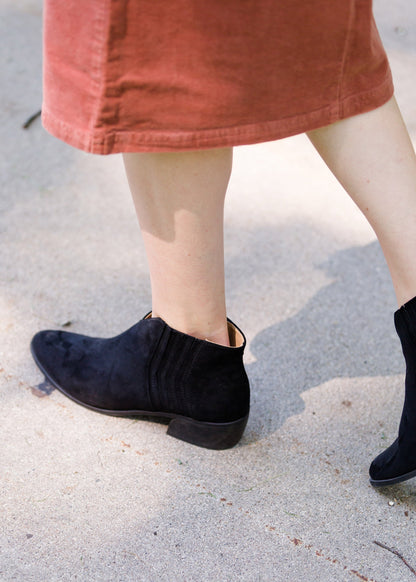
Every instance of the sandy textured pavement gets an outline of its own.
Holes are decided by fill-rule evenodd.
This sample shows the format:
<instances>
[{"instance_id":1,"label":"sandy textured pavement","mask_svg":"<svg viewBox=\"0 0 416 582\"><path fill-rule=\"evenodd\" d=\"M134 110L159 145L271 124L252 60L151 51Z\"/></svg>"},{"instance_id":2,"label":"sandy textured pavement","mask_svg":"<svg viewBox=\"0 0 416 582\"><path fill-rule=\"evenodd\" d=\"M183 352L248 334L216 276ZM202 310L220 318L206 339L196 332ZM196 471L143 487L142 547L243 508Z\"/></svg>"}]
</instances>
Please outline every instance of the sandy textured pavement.
<instances>
[{"instance_id":1,"label":"sandy textured pavement","mask_svg":"<svg viewBox=\"0 0 416 582\"><path fill-rule=\"evenodd\" d=\"M246 581L318 582L348 581L407 582L416 579L409 566L415 567L416 481L377 491L368 484L369 461L395 438L403 397L403 363L391 316L397 305L387 271L373 232L303 136L277 142L236 149L234 171L226 207L226 261L229 316L245 330L248 340L246 363L252 387L252 412L243 441L232 450L217 452L200 449L166 436L164 424L107 417L76 406L56 391L46 390L27 348L34 332L67 324L72 331L105 336L115 335L137 321L149 309L150 299L145 256L119 156L96 157L74 150L45 133L38 119L25 131L21 124L41 106L41 0L2 0L0 4L1 55L0 110L0 231L1 243L0 280L0 476L1 482L0 581L126 581L165 582ZM397 96L414 142L416 138L416 5L414 0L376 0L376 15L395 76ZM375 542L397 550L408 565L397 555Z\"/></svg>"}]
</instances>

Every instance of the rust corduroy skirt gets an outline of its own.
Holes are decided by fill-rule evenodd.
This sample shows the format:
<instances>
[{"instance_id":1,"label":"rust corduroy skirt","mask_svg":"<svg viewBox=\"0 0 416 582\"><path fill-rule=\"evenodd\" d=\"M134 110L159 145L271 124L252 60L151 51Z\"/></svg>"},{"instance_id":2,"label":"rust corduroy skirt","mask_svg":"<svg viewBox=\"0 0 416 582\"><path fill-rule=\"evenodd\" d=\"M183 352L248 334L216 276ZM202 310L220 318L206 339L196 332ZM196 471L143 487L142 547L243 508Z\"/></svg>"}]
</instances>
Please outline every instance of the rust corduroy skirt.
<instances>
[{"instance_id":1,"label":"rust corduroy skirt","mask_svg":"<svg viewBox=\"0 0 416 582\"><path fill-rule=\"evenodd\" d=\"M391 97L393 90L389 65L373 19L372 0L46 0L44 18L44 87L43 122L46 129L65 142L89 152L104 154L120 152L175 151L230 146L272 140L307 131L380 106Z\"/></svg>"}]
</instances>

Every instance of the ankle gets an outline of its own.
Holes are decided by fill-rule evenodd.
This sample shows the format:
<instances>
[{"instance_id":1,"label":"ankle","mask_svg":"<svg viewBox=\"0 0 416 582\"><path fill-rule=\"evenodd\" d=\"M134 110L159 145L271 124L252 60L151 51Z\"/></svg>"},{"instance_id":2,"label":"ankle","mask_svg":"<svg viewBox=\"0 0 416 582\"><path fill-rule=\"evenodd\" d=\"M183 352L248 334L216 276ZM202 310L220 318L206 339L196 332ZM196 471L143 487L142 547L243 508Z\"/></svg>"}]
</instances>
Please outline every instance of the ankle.
<instances>
[{"instance_id":1,"label":"ankle","mask_svg":"<svg viewBox=\"0 0 416 582\"><path fill-rule=\"evenodd\" d=\"M231 345L230 340L227 323L225 321L225 326L222 326L218 329L210 333L202 334L206 336L199 339L204 339L213 343L221 345L228 347ZM200 335L192 334L188 334L197 337Z\"/></svg>"},{"instance_id":2,"label":"ankle","mask_svg":"<svg viewBox=\"0 0 416 582\"><path fill-rule=\"evenodd\" d=\"M162 313L157 310L153 310L151 317L155 318L157 317L161 319L172 328L195 338L209 341L213 343L229 347L229 346L234 344L230 339L228 326L226 318L222 321L216 321L215 323L199 321L196 321L192 318L173 316Z\"/></svg>"}]
</instances>

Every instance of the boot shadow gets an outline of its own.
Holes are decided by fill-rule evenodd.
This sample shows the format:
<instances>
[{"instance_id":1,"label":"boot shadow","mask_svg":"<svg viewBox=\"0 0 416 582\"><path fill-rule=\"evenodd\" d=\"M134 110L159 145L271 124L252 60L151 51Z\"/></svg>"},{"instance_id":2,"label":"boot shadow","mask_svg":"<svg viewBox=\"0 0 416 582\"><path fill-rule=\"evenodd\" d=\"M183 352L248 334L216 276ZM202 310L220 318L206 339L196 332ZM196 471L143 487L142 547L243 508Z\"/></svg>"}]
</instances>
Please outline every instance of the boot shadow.
<instances>
[{"instance_id":1,"label":"boot shadow","mask_svg":"<svg viewBox=\"0 0 416 582\"><path fill-rule=\"evenodd\" d=\"M392 316L396 303L388 271L380 248L377 241L362 247L353 247L336 253L319 266L333 282L320 290L295 316L264 329L251 341L250 350L257 360L246 367L252 387L252 425L257 438L263 438L279 429L290 416L300 414L304 409L301 393L336 378L351 378L367 376L389 376L404 372L399 341L395 333Z\"/></svg>"}]
</instances>

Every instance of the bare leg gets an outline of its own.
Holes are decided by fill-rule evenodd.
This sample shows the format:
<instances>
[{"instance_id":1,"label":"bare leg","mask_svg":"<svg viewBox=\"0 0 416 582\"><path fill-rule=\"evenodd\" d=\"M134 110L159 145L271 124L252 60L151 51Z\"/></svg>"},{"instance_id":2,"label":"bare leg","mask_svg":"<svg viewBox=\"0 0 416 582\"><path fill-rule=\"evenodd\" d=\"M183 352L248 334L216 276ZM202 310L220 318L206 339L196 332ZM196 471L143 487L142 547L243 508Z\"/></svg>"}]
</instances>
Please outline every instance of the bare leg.
<instances>
[{"instance_id":1,"label":"bare leg","mask_svg":"<svg viewBox=\"0 0 416 582\"><path fill-rule=\"evenodd\" d=\"M392 485L416 476L416 267L416 157L395 100L391 99L388 103L376 110L310 133L309 137L327 164L363 212L376 232L388 264L399 305L403 305L395 314L395 324L401 343L406 362L405 400L399 428L398 438L382 453L375 458L370 467L370 482L375 486Z\"/></svg>"},{"instance_id":2,"label":"bare leg","mask_svg":"<svg viewBox=\"0 0 416 582\"><path fill-rule=\"evenodd\" d=\"M394 98L383 106L371 112L347 119L307 134L328 166L365 215L376 233L384 253L391 274L399 306L416 295L416 155Z\"/></svg>"},{"instance_id":3,"label":"bare leg","mask_svg":"<svg viewBox=\"0 0 416 582\"><path fill-rule=\"evenodd\" d=\"M160 317L170 326L189 335L229 346L226 317L224 278L223 223L223 205L232 165L232 149L211 150L180 153L164 153L124 154L125 167L141 228L149 264L152 292L152 309L154 317Z\"/></svg>"}]
</instances>

